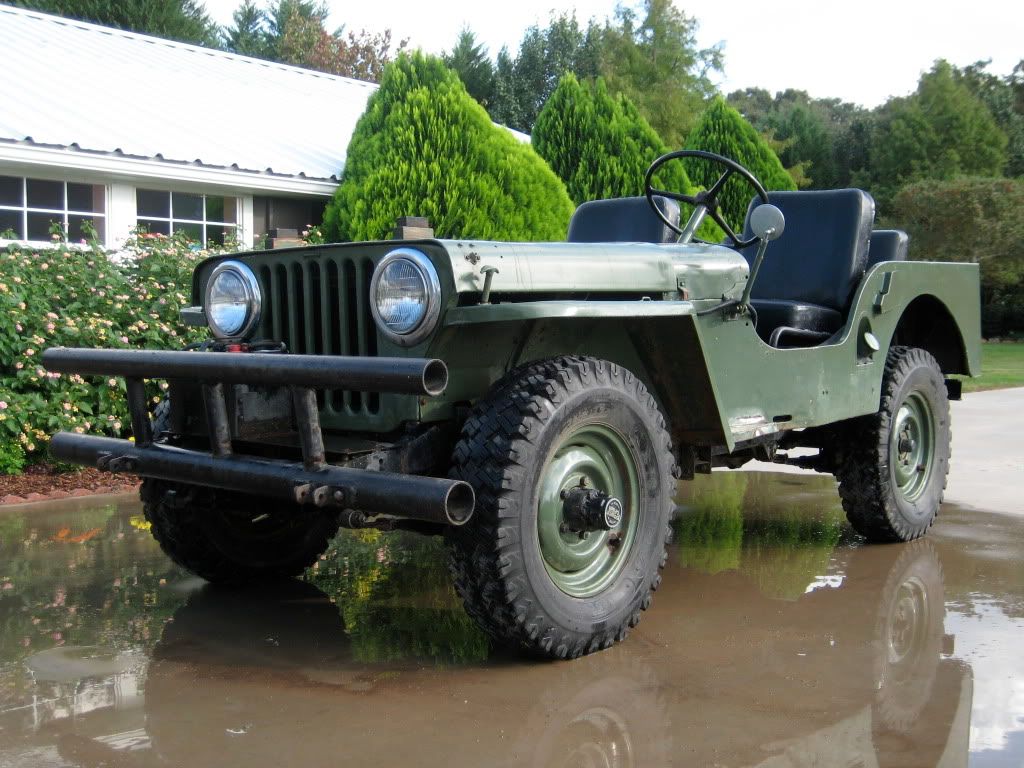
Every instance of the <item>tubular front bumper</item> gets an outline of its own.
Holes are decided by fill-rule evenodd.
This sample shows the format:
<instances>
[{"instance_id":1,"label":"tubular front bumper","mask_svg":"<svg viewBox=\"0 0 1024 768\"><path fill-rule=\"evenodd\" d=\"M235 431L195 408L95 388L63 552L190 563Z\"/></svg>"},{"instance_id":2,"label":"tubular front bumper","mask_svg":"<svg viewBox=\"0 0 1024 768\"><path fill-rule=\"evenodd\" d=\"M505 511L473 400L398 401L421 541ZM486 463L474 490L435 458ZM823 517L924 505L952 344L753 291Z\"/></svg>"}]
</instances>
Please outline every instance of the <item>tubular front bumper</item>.
<instances>
[{"instance_id":1,"label":"tubular front bumper","mask_svg":"<svg viewBox=\"0 0 1024 768\"><path fill-rule=\"evenodd\" d=\"M462 525L471 517L475 500L472 487L462 481L337 467L326 463L315 388L439 395L447 386L447 368L441 360L215 352L178 352L55 348L44 351L42 362L50 371L125 377L134 441L62 432L53 437L50 450L56 459L103 469L278 498L297 503L449 525ZM296 424L303 455L302 464L233 454L224 385L238 383L288 387L291 391ZM187 379L201 381L211 452L207 453L155 443L143 383L146 378Z\"/></svg>"}]
</instances>

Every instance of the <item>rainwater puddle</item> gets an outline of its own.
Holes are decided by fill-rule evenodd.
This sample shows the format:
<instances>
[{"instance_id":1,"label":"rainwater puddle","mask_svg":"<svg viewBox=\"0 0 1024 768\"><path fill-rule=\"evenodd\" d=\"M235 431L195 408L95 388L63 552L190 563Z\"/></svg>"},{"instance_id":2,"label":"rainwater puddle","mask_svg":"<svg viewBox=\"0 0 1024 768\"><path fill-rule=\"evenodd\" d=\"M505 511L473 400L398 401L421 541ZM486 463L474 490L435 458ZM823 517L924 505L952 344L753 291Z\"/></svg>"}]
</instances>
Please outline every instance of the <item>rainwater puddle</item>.
<instances>
[{"instance_id":1,"label":"rainwater puddle","mask_svg":"<svg viewBox=\"0 0 1024 768\"><path fill-rule=\"evenodd\" d=\"M717 473L684 486L669 565L653 605L625 645L572 662L538 663L495 652L462 611L449 585L441 541L406 535L344 532L304 581L240 591L216 589L174 567L151 539L137 502L76 500L0 511L0 766L273 766L292 765L539 766L1022 766L1024 750L1024 519L947 507L927 540L908 545L866 546L846 526L829 478L761 473Z\"/></svg>"}]
</instances>

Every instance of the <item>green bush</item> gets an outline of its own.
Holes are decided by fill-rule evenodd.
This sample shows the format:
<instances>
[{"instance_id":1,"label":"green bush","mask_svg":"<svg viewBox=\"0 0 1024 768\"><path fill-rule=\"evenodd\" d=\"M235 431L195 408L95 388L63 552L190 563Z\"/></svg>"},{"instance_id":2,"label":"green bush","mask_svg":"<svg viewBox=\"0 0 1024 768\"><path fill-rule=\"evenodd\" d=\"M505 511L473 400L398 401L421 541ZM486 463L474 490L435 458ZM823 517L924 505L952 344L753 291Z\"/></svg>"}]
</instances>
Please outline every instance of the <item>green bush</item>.
<instances>
[{"instance_id":1,"label":"green bush","mask_svg":"<svg viewBox=\"0 0 1024 768\"><path fill-rule=\"evenodd\" d=\"M910 236L909 258L925 261L967 261L980 264L983 314L983 332L987 337L1000 336L1024 329L1024 180L964 178L950 181L921 181L902 187L893 199L891 216L886 219L886 224L906 230Z\"/></svg>"},{"instance_id":2,"label":"green bush","mask_svg":"<svg viewBox=\"0 0 1024 768\"><path fill-rule=\"evenodd\" d=\"M796 184L766 141L741 115L720 97L716 97L704 112L687 140L687 148L714 152L734 160L748 169L767 190L796 190ZM725 185L719 198L723 217L734 229L742 226L749 203L755 193L750 184L735 174ZM690 179L703 188L709 188L725 170L722 166L708 162L692 160L687 167Z\"/></svg>"},{"instance_id":3,"label":"green bush","mask_svg":"<svg viewBox=\"0 0 1024 768\"><path fill-rule=\"evenodd\" d=\"M533 147L565 183L570 197L578 204L590 200L643 195L645 171L655 159L669 150L628 98L620 95L616 100L610 96L603 80L599 78L594 84L580 83L573 74L565 74L539 114L532 133ZM687 194L692 186L681 165L669 164L657 180L659 187Z\"/></svg>"},{"instance_id":4,"label":"green bush","mask_svg":"<svg viewBox=\"0 0 1024 768\"><path fill-rule=\"evenodd\" d=\"M855 180L869 188L879 205L879 210L888 214L894 194L904 185L921 179L950 180L964 176L1000 176L1007 161L1007 138L984 102L975 95L965 83L958 81L950 64L939 59L930 71L921 76L916 92L906 97L892 99L877 110L877 122L872 136L868 170Z\"/></svg>"},{"instance_id":5,"label":"green bush","mask_svg":"<svg viewBox=\"0 0 1024 768\"><path fill-rule=\"evenodd\" d=\"M0 254L0 472L11 473L20 470L18 458L41 459L50 435L60 429L120 436L126 434L128 422L123 379L97 379L47 372L40 363L41 351L53 346L177 349L204 336L203 331L182 326L177 313L190 301L192 268L209 254L198 250L180 236L140 235L133 237L115 257L96 246L84 248L57 241L52 248L30 248L11 245ZM149 394L157 399L156 385Z\"/></svg>"},{"instance_id":6,"label":"green bush","mask_svg":"<svg viewBox=\"0 0 1024 768\"><path fill-rule=\"evenodd\" d=\"M398 217L408 215L427 216L439 237L511 240L563 240L573 207L561 182L529 145L492 123L484 109L469 96L458 77L438 59L417 53L401 56L384 71L380 89L371 97L349 143L343 179L325 213L324 222L327 236L340 240L356 241L388 238Z\"/></svg>"}]
</instances>

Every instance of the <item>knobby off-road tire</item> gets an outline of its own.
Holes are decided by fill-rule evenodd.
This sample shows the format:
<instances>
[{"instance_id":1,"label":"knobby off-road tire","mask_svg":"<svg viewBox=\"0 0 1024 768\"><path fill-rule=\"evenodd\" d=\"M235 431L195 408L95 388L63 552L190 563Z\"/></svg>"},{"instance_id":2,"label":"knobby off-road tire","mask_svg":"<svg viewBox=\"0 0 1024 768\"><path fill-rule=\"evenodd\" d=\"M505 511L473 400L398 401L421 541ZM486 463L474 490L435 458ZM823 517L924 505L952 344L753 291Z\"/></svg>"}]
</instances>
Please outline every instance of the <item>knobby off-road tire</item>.
<instances>
[{"instance_id":1,"label":"knobby off-road tire","mask_svg":"<svg viewBox=\"0 0 1024 768\"><path fill-rule=\"evenodd\" d=\"M499 644L512 646L540 656L569 659L610 646L637 624L659 584L671 535L675 467L664 419L652 395L632 373L612 363L587 357L561 357L529 364L509 374L472 410L454 452L452 476L472 484L478 497L473 519L447 533L454 582L469 614ZM590 531L586 537L559 527L561 489L578 487L581 477L592 487L619 498L623 504L622 522L612 530Z\"/></svg>"},{"instance_id":2,"label":"knobby off-road tire","mask_svg":"<svg viewBox=\"0 0 1024 768\"><path fill-rule=\"evenodd\" d=\"M936 518L946 484L951 448L950 410L943 374L933 356L921 349L895 346L888 353L883 379L879 413L853 420L844 432L845 451L836 474L843 506L853 529L873 542L911 541L925 534Z\"/></svg>"},{"instance_id":3,"label":"knobby off-road tire","mask_svg":"<svg viewBox=\"0 0 1024 768\"><path fill-rule=\"evenodd\" d=\"M145 516L151 527L151 532L163 551L178 565L211 582L221 584L237 584L298 576L318 559L338 530L337 517L325 511L293 506L248 495L188 484L146 478L140 491ZM158 405L154 415L154 433L158 440L165 440L169 410L165 400Z\"/></svg>"}]
</instances>

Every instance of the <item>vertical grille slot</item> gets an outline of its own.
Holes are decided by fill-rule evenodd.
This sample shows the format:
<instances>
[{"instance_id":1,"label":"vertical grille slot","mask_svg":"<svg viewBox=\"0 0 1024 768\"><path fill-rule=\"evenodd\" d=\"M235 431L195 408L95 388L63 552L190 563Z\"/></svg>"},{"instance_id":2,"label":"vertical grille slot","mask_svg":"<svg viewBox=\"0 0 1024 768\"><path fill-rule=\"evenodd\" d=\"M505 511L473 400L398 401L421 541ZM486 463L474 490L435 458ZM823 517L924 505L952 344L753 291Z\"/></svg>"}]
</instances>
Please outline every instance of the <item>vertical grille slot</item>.
<instances>
[{"instance_id":1,"label":"vertical grille slot","mask_svg":"<svg viewBox=\"0 0 1024 768\"><path fill-rule=\"evenodd\" d=\"M337 261L332 259L327 262L327 280L323 280L323 304L326 309L328 325L326 329L328 345L325 353L333 355L345 354L343 340L342 316L341 309L345 300L343 289L343 282ZM331 390L328 398L331 410L338 412L343 411L345 406L344 392L340 390Z\"/></svg>"},{"instance_id":2,"label":"vertical grille slot","mask_svg":"<svg viewBox=\"0 0 1024 768\"><path fill-rule=\"evenodd\" d=\"M286 275L287 283L287 290L291 299L289 309L288 317L289 339L293 345L292 351L299 354L306 354L310 352L307 341L305 323L305 312L306 298L302 267L298 264L292 264Z\"/></svg>"},{"instance_id":3,"label":"vertical grille slot","mask_svg":"<svg viewBox=\"0 0 1024 768\"><path fill-rule=\"evenodd\" d=\"M274 256L268 253L269 263L258 266L257 273L266 296L260 334L264 338L283 341L292 354L344 355L373 357L378 354L376 326L371 316L369 291L374 268L372 259L367 256L332 252ZM319 407L329 413L354 416L371 416L381 412L381 394L328 390L317 394Z\"/></svg>"},{"instance_id":4,"label":"vertical grille slot","mask_svg":"<svg viewBox=\"0 0 1024 768\"><path fill-rule=\"evenodd\" d=\"M279 264L275 267L273 277L274 288L273 292L276 306L274 313L274 339L286 341L289 351L293 351L293 339L288 328L287 321L289 313L289 307L287 279L287 271L284 265Z\"/></svg>"},{"instance_id":5,"label":"vertical grille slot","mask_svg":"<svg viewBox=\"0 0 1024 768\"><path fill-rule=\"evenodd\" d=\"M322 314L321 277L321 268L318 261L311 260L303 263L302 268L303 281L306 291L304 305L304 318L307 353L319 355L324 354ZM317 391L316 396L319 410L324 407L326 400L326 395L324 391Z\"/></svg>"},{"instance_id":6,"label":"vertical grille slot","mask_svg":"<svg viewBox=\"0 0 1024 768\"><path fill-rule=\"evenodd\" d=\"M345 354L354 355L361 354L359 339L360 312L361 308L359 300L358 279L356 264L353 260L346 260L344 264L344 276L345 290L344 295L346 319L345 325L346 337L346 349ZM362 401L361 392L346 392L346 406L353 411L361 411Z\"/></svg>"},{"instance_id":7,"label":"vertical grille slot","mask_svg":"<svg viewBox=\"0 0 1024 768\"><path fill-rule=\"evenodd\" d=\"M376 338L376 329L368 304L370 300L370 288L373 272L373 261L367 258L361 261L361 278L359 292L359 299L361 303L359 308L361 355L375 357L377 353ZM376 392L366 393L367 409L370 413L378 413L380 405L380 394Z\"/></svg>"},{"instance_id":8,"label":"vertical grille slot","mask_svg":"<svg viewBox=\"0 0 1024 768\"><path fill-rule=\"evenodd\" d=\"M276 295L273 286L272 267L264 265L259 268L259 280L264 298L263 305L263 316L261 321L265 337L276 339L280 337L275 326L276 302L272 299Z\"/></svg>"}]
</instances>

